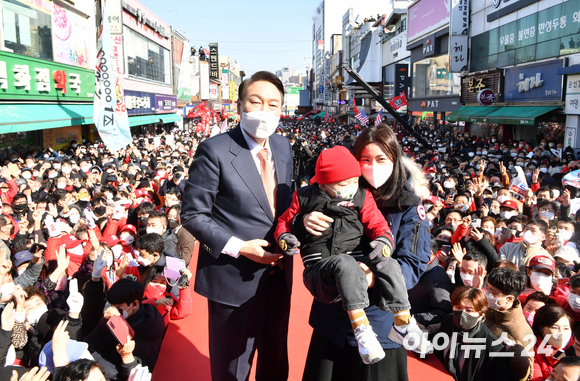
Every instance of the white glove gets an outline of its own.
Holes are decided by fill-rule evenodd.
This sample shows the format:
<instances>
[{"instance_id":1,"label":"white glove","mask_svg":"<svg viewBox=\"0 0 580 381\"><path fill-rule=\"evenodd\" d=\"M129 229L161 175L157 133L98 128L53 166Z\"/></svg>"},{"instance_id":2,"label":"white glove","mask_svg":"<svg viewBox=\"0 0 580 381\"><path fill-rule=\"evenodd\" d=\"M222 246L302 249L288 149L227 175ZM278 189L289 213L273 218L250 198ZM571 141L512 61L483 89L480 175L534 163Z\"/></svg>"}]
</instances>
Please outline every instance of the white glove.
<instances>
[{"instance_id":1,"label":"white glove","mask_svg":"<svg viewBox=\"0 0 580 381\"><path fill-rule=\"evenodd\" d=\"M82 295L78 290L78 280L74 277L69 283L69 291L70 295L67 299L67 304L69 308L69 313L80 313L84 303L84 299Z\"/></svg>"},{"instance_id":2,"label":"white glove","mask_svg":"<svg viewBox=\"0 0 580 381\"><path fill-rule=\"evenodd\" d=\"M130 375L128 379L130 381L150 381L151 379L151 374L148 369L147 367L143 367L142 365L136 365L138 366L131 370Z\"/></svg>"},{"instance_id":3,"label":"white glove","mask_svg":"<svg viewBox=\"0 0 580 381\"><path fill-rule=\"evenodd\" d=\"M103 270L107 267L107 263L105 259L103 258L105 254L103 249L102 251L102 248L100 253L95 260L93 265L92 276L94 278L101 278Z\"/></svg>"},{"instance_id":4,"label":"white glove","mask_svg":"<svg viewBox=\"0 0 580 381\"><path fill-rule=\"evenodd\" d=\"M116 205L116 206L113 213L113 219L118 221L119 220L122 218L125 210L123 206L121 205Z\"/></svg>"},{"instance_id":5,"label":"white glove","mask_svg":"<svg viewBox=\"0 0 580 381\"><path fill-rule=\"evenodd\" d=\"M45 225L51 238L59 237L61 235L61 231L57 224L52 216L48 215L45 220Z\"/></svg>"},{"instance_id":6,"label":"white glove","mask_svg":"<svg viewBox=\"0 0 580 381\"><path fill-rule=\"evenodd\" d=\"M92 211L85 210L84 215L87 221L88 228L92 230L93 229L97 226L96 225L94 215Z\"/></svg>"}]
</instances>

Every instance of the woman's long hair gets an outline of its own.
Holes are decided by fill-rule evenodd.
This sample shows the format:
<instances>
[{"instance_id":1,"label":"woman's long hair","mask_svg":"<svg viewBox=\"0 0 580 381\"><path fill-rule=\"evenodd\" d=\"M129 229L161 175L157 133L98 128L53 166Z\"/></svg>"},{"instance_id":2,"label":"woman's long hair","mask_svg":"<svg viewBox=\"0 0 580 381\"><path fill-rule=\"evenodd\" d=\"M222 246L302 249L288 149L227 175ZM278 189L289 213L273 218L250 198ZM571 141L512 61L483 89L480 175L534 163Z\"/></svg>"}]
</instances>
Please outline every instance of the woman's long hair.
<instances>
[{"instance_id":1,"label":"woman's long hair","mask_svg":"<svg viewBox=\"0 0 580 381\"><path fill-rule=\"evenodd\" d=\"M382 124L370 127L364 130L356 140L353 148L356 159L360 160L364 148L369 144L374 143L380 146L393 163L393 170L391 175L387 181L379 188L375 190L362 176L361 181L362 185L372 190L373 196L378 203L381 200L386 203L395 203L400 207L400 201L405 190L408 190L408 179L407 170L402 161L402 152L396 136L389 126Z\"/></svg>"}]
</instances>

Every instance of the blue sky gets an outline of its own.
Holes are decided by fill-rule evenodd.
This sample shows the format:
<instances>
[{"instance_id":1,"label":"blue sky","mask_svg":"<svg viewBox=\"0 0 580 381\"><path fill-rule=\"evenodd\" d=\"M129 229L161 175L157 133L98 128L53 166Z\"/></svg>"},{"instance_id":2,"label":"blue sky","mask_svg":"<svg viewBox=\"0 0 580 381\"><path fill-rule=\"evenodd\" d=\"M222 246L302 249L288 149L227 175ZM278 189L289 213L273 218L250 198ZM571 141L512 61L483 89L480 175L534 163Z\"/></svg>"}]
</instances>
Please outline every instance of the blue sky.
<instances>
[{"instance_id":1,"label":"blue sky","mask_svg":"<svg viewBox=\"0 0 580 381\"><path fill-rule=\"evenodd\" d=\"M306 62L311 62L312 30L313 21L312 17L316 12L316 7L320 4L320 0L294 0L290 1L270 0L217 0L201 1L171 0L139 0L148 8L164 21L176 29L185 31L192 45L199 49L200 44L207 48L209 42L217 42L220 56L226 55L238 61L247 76L259 70L268 70L273 72L287 66L305 73Z\"/></svg>"}]
</instances>

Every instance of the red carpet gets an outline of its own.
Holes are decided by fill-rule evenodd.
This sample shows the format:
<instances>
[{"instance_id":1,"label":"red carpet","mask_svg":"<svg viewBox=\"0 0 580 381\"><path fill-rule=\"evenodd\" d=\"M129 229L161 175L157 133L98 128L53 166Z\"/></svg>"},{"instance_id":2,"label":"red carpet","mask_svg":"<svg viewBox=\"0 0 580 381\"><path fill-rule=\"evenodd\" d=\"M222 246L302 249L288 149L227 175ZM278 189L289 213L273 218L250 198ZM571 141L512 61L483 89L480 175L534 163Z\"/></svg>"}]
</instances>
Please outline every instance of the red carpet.
<instances>
[{"instance_id":1,"label":"red carpet","mask_svg":"<svg viewBox=\"0 0 580 381\"><path fill-rule=\"evenodd\" d=\"M193 292L193 314L182 320L172 321L168 328L160 354L153 374L152 381L180 380L211 380L208 343L207 322L207 300ZM290 376L289 381L297 381L301 380L312 330L308 324L308 319L312 298L303 285L301 276L303 267L300 260L296 258L295 263L294 282L289 330ZM409 351L408 362L408 373L410 381L424 380L426 376L432 381L447 381L452 379L446 372L434 355L429 356L423 361ZM253 371L249 380L255 380L255 375ZM196 258L192 258L191 264L196 263Z\"/></svg>"}]
</instances>

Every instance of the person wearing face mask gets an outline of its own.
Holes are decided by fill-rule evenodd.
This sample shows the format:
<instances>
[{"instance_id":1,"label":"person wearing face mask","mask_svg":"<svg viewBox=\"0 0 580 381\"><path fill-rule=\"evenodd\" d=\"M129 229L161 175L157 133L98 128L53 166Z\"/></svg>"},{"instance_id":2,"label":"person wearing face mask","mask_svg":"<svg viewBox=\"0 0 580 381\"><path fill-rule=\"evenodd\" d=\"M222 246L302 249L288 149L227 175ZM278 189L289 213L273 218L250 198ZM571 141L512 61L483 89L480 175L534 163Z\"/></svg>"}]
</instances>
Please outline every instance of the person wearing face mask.
<instances>
[{"instance_id":1,"label":"person wearing face mask","mask_svg":"<svg viewBox=\"0 0 580 381\"><path fill-rule=\"evenodd\" d=\"M554 255L554 258L558 264L564 265L571 274L574 274L576 271L577 265L580 261L580 256L578 250L574 247L566 245L557 249Z\"/></svg>"},{"instance_id":2,"label":"person wearing face mask","mask_svg":"<svg viewBox=\"0 0 580 381\"><path fill-rule=\"evenodd\" d=\"M147 234L155 233L159 234L162 238L164 243L165 253L170 256L178 258L181 258L178 248L178 240L177 236L173 230L168 228L168 219L166 214L159 212L155 211L151 213L150 212L147 222L146 230Z\"/></svg>"},{"instance_id":3,"label":"person wearing face mask","mask_svg":"<svg viewBox=\"0 0 580 381\"><path fill-rule=\"evenodd\" d=\"M561 292L556 289L555 282L554 284L556 272L555 262L551 256L535 256L530 262L530 265L524 268L528 277L528 282L524 291L520 296L520 301L524 301L527 296L537 291L541 292L548 296L554 297Z\"/></svg>"},{"instance_id":4,"label":"person wearing face mask","mask_svg":"<svg viewBox=\"0 0 580 381\"><path fill-rule=\"evenodd\" d=\"M120 242L123 247L123 252L128 253L126 254L132 253L132 247L137 235L137 231L136 227L130 224L128 224L123 226L123 227L119 229L119 236Z\"/></svg>"},{"instance_id":5,"label":"person wearing face mask","mask_svg":"<svg viewBox=\"0 0 580 381\"><path fill-rule=\"evenodd\" d=\"M542 247L542 244L546 239L548 232L548 226L546 222L540 219L535 219L530 221L523 231L523 240L520 244L519 242L505 243L501 248L499 252L501 259L506 259L516 264L516 266L528 266L532 258L539 255L551 257L549 253Z\"/></svg>"},{"instance_id":6,"label":"person wearing face mask","mask_svg":"<svg viewBox=\"0 0 580 381\"><path fill-rule=\"evenodd\" d=\"M567 285L561 285L555 293L556 295L555 299L557 304L566 310L566 311L575 323L580 321L580 273L569 278Z\"/></svg>"},{"instance_id":7,"label":"person wearing face mask","mask_svg":"<svg viewBox=\"0 0 580 381\"><path fill-rule=\"evenodd\" d=\"M196 243L197 245L197 240L191 234L188 230L184 229L181 223L181 205L174 205L168 209L167 214L169 221L169 228L173 230L177 236L178 240L177 244L179 252L181 253L182 258L188 267L191 260Z\"/></svg>"},{"instance_id":8,"label":"person wearing face mask","mask_svg":"<svg viewBox=\"0 0 580 381\"><path fill-rule=\"evenodd\" d=\"M163 274L159 272L155 277L147 286L145 290L143 304L150 304L155 306L164 318L166 328L170 320L182 319L190 315L192 311L192 293L189 285L184 288L179 290L179 297L177 298L172 294L167 291L167 280ZM190 281L192 274L187 267L184 271L184 273Z\"/></svg>"},{"instance_id":9,"label":"person wearing face mask","mask_svg":"<svg viewBox=\"0 0 580 381\"><path fill-rule=\"evenodd\" d=\"M359 163L345 147L336 146L321 153L316 164L316 175L314 184L294 192L291 207L280 217L275 235L284 254L295 255L298 247L305 267L303 275L305 286L315 298L324 303L332 303L339 295L352 324L362 361L366 364L377 362L385 356L363 309L370 305L367 293L368 283L366 277L356 260L346 253L359 252L365 256L361 260L369 265L377 280L375 287L381 295L376 301L383 310L395 311L395 323L389 336L398 337L401 345L405 335L413 330L420 331L410 313L410 306L405 289L390 285L404 285L404 279L397 262L386 263L394 245L393 237L388 224L378 210L371 193L359 188L358 181L366 163ZM305 229L292 226L297 215L314 211L321 212L333 219L333 228L319 236L310 235ZM370 240L361 239L366 235Z\"/></svg>"},{"instance_id":10,"label":"person wearing face mask","mask_svg":"<svg viewBox=\"0 0 580 381\"><path fill-rule=\"evenodd\" d=\"M162 344L165 327L163 317L153 305L142 303L145 288L139 281L128 279L121 279L114 283L106 294L106 299L111 306L103 312L105 295L102 278L92 277L85 287L85 297L87 306L83 310L83 323L86 316L92 323L96 315L98 319L85 340L91 347L95 351L106 360L112 363L123 378L128 376L128 368L123 362L117 351L118 341L106 325L107 321L114 316L119 316L123 317L135 333L133 340L135 344L133 355L141 360L141 365L152 371L155 364Z\"/></svg>"},{"instance_id":11,"label":"person wearing face mask","mask_svg":"<svg viewBox=\"0 0 580 381\"><path fill-rule=\"evenodd\" d=\"M533 331L536 336L536 344L534 347L534 378L531 380L548 380L551 375L555 366L559 360L565 357L565 351L569 346L573 344L572 335L572 327L573 322L564 309L556 305L546 305L538 310L535 315L533 326ZM545 338L549 347L546 345L543 350L539 350L540 346Z\"/></svg>"},{"instance_id":12,"label":"person wearing face mask","mask_svg":"<svg viewBox=\"0 0 580 381\"><path fill-rule=\"evenodd\" d=\"M498 353L506 352L506 348L489 329L483 322L488 306L487 299L482 291L473 287L462 286L455 290L451 296L452 313L443 320L439 334L446 335L449 339L447 346L441 349L436 349L435 353L437 357L454 378L459 381L469 381L510 380L509 357L494 356ZM480 343L476 356L476 351L467 351L462 343L465 339L464 334ZM452 336L464 338L462 340L451 340Z\"/></svg>"},{"instance_id":13,"label":"person wearing face mask","mask_svg":"<svg viewBox=\"0 0 580 381\"><path fill-rule=\"evenodd\" d=\"M290 141L276 133L284 100L284 86L276 76L266 71L258 71L239 86L238 110L242 113L240 126L199 143L191 167L183 196L182 225L201 242L195 291L207 297L210 314L210 357L211 371L214 378L246 379L252 365L241 359L238 368L230 366L230 360L250 358L258 347L258 372L266 379L285 379L288 371L287 338L287 317L290 306L290 290L292 275L292 258L273 253L276 243L273 237L273 227L278 217L290 206L292 165ZM271 306L272 315L262 321L272 335L262 335L258 341L245 318L228 318L233 313L251 317L255 307L263 303ZM241 332L234 341L226 332L231 330ZM264 350L276 355L268 356L268 361L260 361ZM274 300L265 297L274 291L278 297ZM282 268L273 264L278 260L283 260ZM241 354L238 348L244 348Z\"/></svg>"},{"instance_id":14,"label":"person wearing face mask","mask_svg":"<svg viewBox=\"0 0 580 381\"><path fill-rule=\"evenodd\" d=\"M455 282L456 288L462 285L482 289L485 276L487 273L486 269L487 267L487 258L482 254L476 251L468 251L463 257L460 264L456 269Z\"/></svg>"},{"instance_id":15,"label":"person wearing face mask","mask_svg":"<svg viewBox=\"0 0 580 381\"><path fill-rule=\"evenodd\" d=\"M453 288L450 279L441 265L437 256L438 245L434 237L431 240L431 258L426 271L419 281L416 286L408 290L409 300L411 304L411 313L415 318L418 324L425 328L435 328L441 322L445 315L449 314L452 310L450 300L450 296Z\"/></svg>"},{"instance_id":16,"label":"person wearing face mask","mask_svg":"<svg viewBox=\"0 0 580 381\"><path fill-rule=\"evenodd\" d=\"M532 376L533 366L533 355L522 354L523 349L532 343L533 333L524 316L518 296L523 292L526 284L526 277L522 273L502 266L494 270L489 274L485 293L488 303L485 324L493 334L499 337L505 332L514 345L514 356L510 358L510 375L513 380L525 380Z\"/></svg>"}]
</instances>

